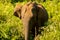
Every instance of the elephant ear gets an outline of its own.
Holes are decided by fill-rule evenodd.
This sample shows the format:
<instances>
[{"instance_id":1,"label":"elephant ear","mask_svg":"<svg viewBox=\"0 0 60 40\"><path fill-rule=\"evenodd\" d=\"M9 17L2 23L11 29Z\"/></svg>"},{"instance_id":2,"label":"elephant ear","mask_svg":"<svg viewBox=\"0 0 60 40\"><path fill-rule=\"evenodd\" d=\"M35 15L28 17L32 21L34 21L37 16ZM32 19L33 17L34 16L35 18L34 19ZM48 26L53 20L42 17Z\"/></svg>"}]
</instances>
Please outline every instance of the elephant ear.
<instances>
[{"instance_id":1,"label":"elephant ear","mask_svg":"<svg viewBox=\"0 0 60 40\"><path fill-rule=\"evenodd\" d=\"M22 5L18 4L17 3L14 10L14 14L15 16L20 18L21 20L21 11Z\"/></svg>"},{"instance_id":2,"label":"elephant ear","mask_svg":"<svg viewBox=\"0 0 60 40\"><path fill-rule=\"evenodd\" d=\"M48 21L48 14L46 9L40 4L38 4L37 7L38 14L40 18L41 18L41 26L44 26L44 23ZM39 14L40 14L41 15L39 15Z\"/></svg>"},{"instance_id":3,"label":"elephant ear","mask_svg":"<svg viewBox=\"0 0 60 40\"><path fill-rule=\"evenodd\" d=\"M48 14L47 10L43 7L44 6L40 4L36 5L38 6L38 10L39 14L41 12L43 15L43 17L46 17L46 19L45 19L47 22L48 18ZM44 15L44 14L45 14L46 15Z\"/></svg>"}]
</instances>

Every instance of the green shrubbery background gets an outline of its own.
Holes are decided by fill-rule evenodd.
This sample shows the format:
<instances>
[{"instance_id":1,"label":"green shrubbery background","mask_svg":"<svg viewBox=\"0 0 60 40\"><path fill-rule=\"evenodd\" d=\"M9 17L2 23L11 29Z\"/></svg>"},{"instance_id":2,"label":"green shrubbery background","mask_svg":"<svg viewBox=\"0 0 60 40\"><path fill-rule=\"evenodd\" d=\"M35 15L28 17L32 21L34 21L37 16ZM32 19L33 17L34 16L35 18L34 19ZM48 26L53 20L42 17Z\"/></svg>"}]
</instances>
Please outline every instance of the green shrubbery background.
<instances>
[{"instance_id":1,"label":"green shrubbery background","mask_svg":"<svg viewBox=\"0 0 60 40\"><path fill-rule=\"evenodd\" d=\"M17 2L18 2L23 4L29 2L27 1L31 1L31 0L0 0L0 40L25 40L22 38L23 34L22 35L23 26L21 20L13 15L14 8ZM32 1L36 1L38 3L42 4L46 9L48 13L49 18L47 23L45 23L45 25L43 29L44 29L44 30L40 36L39 34L39 39L42 40L60 40L60 1L58 0L46 0L45 2L42 0L33 0Z\"/></svg>"}]
</instances>

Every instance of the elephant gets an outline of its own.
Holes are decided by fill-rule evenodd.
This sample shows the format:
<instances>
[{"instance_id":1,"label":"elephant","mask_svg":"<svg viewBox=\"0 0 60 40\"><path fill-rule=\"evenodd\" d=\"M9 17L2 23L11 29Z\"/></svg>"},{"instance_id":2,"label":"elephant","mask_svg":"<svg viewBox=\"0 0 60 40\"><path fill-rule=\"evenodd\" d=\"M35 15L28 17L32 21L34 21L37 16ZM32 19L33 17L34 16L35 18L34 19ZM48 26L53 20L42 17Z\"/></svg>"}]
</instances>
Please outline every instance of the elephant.
<instances>
[{"instance_id":1,"label":"elephant","mask_svg":"<svg viewBox=\"0 0 60 40\"><path fill-rule=\"evenodd\" d=\"M44 23L48 21L48 14L45 8L42 5L35 2L28 2L28 3L26 3L25 5L22 6L22 5L19 5L18 4L15 6L15 9L14 9L14 14L16 17L19 17L21 19L24 27L24 30L25 30L25 40L34 40L34 39L38 35L39 31L38 31L39 27L41 27L44 26ZM31 35L32 35L32 37L33 39L30 38ZM30 35L30 34L32 34Z\"/></svg>"}]
</instances>

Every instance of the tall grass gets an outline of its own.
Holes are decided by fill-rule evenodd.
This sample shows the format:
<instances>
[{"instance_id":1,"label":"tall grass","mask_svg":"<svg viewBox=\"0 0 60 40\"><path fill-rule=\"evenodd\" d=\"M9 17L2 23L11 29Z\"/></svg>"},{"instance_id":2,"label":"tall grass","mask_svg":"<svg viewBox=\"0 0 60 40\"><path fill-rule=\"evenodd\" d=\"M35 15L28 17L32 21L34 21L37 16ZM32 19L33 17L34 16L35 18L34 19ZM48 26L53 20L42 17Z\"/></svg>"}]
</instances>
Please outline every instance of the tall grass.
<instances>
[{"instance_id":1,"label":"tall grass","mask_svg":"<svg viewBox=\"0 0 60 40\"><path fill-rule=\"evenodd\" d=\"M14 6L16 2L19 2L20 1L21 4L21 1L20 0L17 0L17 1L16 0L3 0L4 1L0 0L0 40L24 40L24 38L22 38L22 36L24 37L22 33L23 29L22 21L18 17L16 17L13 15L14 7L16 7ZM38 2L39 0L33 0L33 1L36 1L41 4L45 7L48 13L49 19L48 19L48 22L45 25L43 29L44 29L44 31L43 30L41 35L39 35L39 38L40 40L60 40L60 3L59 0L52 0L52 1L48 0L44 2L41 2L41 0L40 0L40 2ZM28 0L22 0L22 4L26 3L26 1L28 2ZM14 2L12 3L12 2ZM14 3L14 4L13 4Z\"/></svg>"}]
</instances>

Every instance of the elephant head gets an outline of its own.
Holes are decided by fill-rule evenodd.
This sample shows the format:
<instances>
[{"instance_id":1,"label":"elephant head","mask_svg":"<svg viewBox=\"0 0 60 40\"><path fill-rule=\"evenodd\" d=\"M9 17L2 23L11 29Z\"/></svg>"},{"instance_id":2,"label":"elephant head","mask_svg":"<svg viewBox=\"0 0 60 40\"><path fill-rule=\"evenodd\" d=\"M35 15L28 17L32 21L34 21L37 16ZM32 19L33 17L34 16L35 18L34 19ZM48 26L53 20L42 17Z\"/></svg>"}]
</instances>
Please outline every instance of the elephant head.
<instances>
[{"instance_id":1,"label":"elephant head","mask_svg":"<svg viewBox=\"0 0 60 40\"><path fill-rule=\"evenodd\" d=\"M29 2L23 6L19 4L16 4L15 8L14 9L14 14L15 16L21 18L19 19L23 18L20 16L24 14L21 14L22 11L20 10L25 10L22 12L25 12L27 7L28 6L33 2Z\"/></svg>"}]
</instances>

